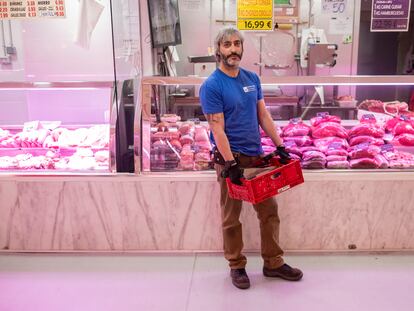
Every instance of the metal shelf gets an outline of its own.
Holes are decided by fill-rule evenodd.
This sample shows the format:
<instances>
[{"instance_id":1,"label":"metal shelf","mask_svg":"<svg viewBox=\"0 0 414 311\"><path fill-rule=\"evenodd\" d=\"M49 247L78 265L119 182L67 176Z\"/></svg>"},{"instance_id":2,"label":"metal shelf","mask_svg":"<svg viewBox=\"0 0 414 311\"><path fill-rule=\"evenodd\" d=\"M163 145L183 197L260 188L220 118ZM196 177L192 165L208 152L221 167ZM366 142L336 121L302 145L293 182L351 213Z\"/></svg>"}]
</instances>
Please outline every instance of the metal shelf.
<instances>
[{"instance_id":1,"label":"metal shelf","mask_svg":"<svg viewBox=\"0 0 414 311\"><path fill-rule=\"evenodd\" d=\"M33 89L52 88L56 89L57 88L110 88L114 87L114 81L74 81L52 82L21 82L15 81L13 82L0 82L0 89Z\"/></svg>"},{"instance_id":2,"label":"metal shelf","mask_svg":"<svg viewBox=\"0 0 414 311\"><path fill-rule=\"evenodd\" d=\"M414 85L414 76L403 75L405 76L293 76L271 77L260 77L262 85L342 85ZM200 85L207 79L203 77L162 77L152 76L150 77L145 77L141 80L143 85Z\"/></svg>"}]
</instances>

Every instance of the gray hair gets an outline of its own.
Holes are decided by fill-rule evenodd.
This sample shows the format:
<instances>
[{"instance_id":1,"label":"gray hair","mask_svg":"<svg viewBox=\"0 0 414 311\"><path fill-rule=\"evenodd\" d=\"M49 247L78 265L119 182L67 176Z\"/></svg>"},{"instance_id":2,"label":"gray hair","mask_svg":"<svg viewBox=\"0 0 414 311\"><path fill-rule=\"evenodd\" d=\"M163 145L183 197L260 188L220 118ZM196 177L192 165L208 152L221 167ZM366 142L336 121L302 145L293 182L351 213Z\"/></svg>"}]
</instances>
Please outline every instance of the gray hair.
<instances>
[{"instance_id":1,"label":"gray hair","mask_svg":"<svg viewBox=\"0 0 414 311\"><path fill-rule=\"evenodd\" d=\"M239 30L233 27L226 27L222 29L221 29L217 35L214 42L215 52L216 57L217 61L219 61L219 57L218 57L220 49L220 43L224 41L227 38L235 34L236 35L238 36L241 42L243 48L244 38L244 37Z\"/></svg>"}]
</instances>

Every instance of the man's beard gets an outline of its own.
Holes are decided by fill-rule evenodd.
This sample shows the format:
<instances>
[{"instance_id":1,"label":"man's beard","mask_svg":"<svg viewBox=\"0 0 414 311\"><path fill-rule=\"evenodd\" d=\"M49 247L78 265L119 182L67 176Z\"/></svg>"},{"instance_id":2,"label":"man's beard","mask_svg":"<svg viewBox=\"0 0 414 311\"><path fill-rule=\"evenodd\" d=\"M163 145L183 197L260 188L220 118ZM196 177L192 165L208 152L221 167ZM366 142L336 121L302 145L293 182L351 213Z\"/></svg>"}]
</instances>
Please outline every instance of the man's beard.
<instances>
[{"instance_id":1,"label":"man's beard","mask_svg":"<svg viewBox=\"0 0 414 311\"><path fill-rule=\"evenodd\" d=\"M237 54L239 53L231 53L231 54L227 56L221 53L220 52L220 57L224 64L228 67L235 67L239 65L237 64L230 64L229 62L229 58L235 56L239 58L239 62L242 58L242 54L244 53Z\"/></svg>"}]
</instances>

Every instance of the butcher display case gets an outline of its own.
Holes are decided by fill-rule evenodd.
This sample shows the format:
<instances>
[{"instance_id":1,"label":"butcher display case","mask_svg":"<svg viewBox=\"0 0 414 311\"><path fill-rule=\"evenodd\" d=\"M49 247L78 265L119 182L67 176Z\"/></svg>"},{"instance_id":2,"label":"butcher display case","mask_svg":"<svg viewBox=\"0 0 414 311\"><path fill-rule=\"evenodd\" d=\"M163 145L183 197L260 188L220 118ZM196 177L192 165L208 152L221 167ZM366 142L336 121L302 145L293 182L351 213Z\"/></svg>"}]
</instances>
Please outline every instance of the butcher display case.
<instances>
[{"instance_id":1,"label":"butcher display case","mask_svg":"<svg viewBox=\"0 0 414 311\"><path fill-rule=\"evenodd\" d=\"M0 174L38 174L42 175L57 174L111 174L117 172L134 173L134 145L140 146L139 137L134 136L134 121L141 76L141 47L139 2L133 2L103 0L95 3L93 14L85 1L65 1L65 18L29 18L1 20L4 53L0 53ZM26 4L16 2L15 6L21 6L23 11ZM94 22L86 27L88 18L92 18Z\"/></svg>"},{"instance_id":2,"label":"butcher display case","mask_svg":"<svg viewBox=\"0 0 414 311\"><path fill-rule=\"evenodd\" d=\"M111 112L114 101L114 82L97 81L99 82L0 82L0 172L5 173L40 172L45 173L107 173L115 171L115 149L114 128L116 116Z\"/></svg>"},{"instance_id":3,"label":"butcher display case","mask_svg":"<svg viewBox=\"0 0 414 311\"><path fill-rule=\"evenodd\" d=\"M302 76L300 77L261 77L262 88L266 104L287 149L293 158L300 160L303 169L328 171L339 170L414 170L414 76ZM142 149L141 156L135 163L144 174L155 172L207 172L212 170L210 134L198 97L200 86L206 78L190 77L147 77L142 80ZM264 154L273 151L275 147L269 138L261 131Z\"/></svg>"}]
</instances>

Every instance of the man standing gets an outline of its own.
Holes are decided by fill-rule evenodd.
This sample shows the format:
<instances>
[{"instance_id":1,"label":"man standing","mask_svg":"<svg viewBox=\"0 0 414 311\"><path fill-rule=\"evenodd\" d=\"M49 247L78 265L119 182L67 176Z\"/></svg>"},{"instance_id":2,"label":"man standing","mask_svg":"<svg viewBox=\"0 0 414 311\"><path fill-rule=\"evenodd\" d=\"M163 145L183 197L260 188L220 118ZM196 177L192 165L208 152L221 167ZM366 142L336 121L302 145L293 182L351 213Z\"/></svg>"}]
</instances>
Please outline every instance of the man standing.
<instances>
[{"instance_id":1,"label":"man standing","mask_svg":"<svg viewBox=\"0 0 414 311\"><path fill-rule=\"evenodd\" d=\"M224 28L218 34L215 40L215 52L219 66L202 85L200 91L200 98L204 114L206 115L212 134L211 138L215 146L215 167L221 190L220 203L221 207L222 225L225 258L229 261L230 273L233 285L241 289L246 289L250 287L250 282L245 269L247 260L243 253L242 226L239 220L242 205L241 201L230 198L224 176L229 178L234 184L241 184L240 180L243 176L243 168L251 167L263 154L260 137L259 125L272 140L282 161L288 161L290 158L283 145L280 137L276 131L272 118L266 108L263 97L259 78L256 74L239 67L243 52L243 46L244 38L238 30L233 28ZM279 230L279 219L276 200L271 198L253 206L260 222L261 247L261 254L264 261L263 274L268 277L277 277L292 281L297 281L301 279L303 274L299 269L293 268L283 262L283 251L278 244Z\"/></svg>"}]
</instances>

